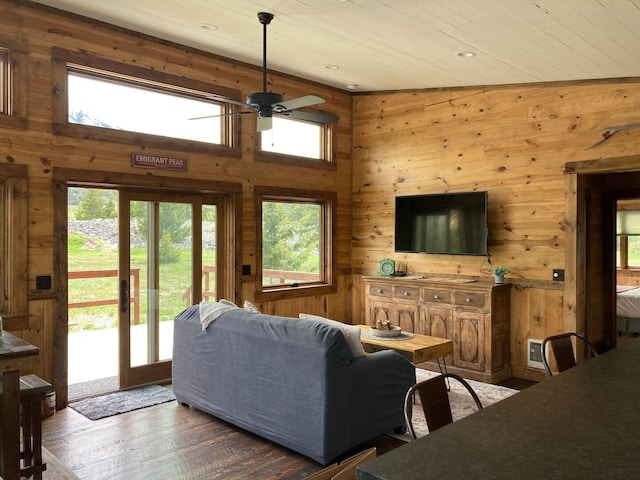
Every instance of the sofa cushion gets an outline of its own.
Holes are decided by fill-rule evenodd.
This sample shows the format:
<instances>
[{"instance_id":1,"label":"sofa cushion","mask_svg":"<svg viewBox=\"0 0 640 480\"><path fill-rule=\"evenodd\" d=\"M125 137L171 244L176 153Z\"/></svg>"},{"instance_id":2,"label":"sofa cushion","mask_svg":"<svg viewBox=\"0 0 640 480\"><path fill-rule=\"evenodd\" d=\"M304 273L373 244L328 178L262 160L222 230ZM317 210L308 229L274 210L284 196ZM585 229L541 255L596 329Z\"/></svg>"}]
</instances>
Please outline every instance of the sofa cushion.
<instances>
[{"instance_id":1,"label":"sofa cushion","mask_svg":"<svg viewBox=\"0 0 640 480\"><path fill-rule=\"evenodd\" d=\"M357 357L366 355L360 339L361 335L360 326L347 324L320 316L311 314L300 313L299 318L322 322L341 330L352 352L353 357Z\"/></svg>"}]
</instances>

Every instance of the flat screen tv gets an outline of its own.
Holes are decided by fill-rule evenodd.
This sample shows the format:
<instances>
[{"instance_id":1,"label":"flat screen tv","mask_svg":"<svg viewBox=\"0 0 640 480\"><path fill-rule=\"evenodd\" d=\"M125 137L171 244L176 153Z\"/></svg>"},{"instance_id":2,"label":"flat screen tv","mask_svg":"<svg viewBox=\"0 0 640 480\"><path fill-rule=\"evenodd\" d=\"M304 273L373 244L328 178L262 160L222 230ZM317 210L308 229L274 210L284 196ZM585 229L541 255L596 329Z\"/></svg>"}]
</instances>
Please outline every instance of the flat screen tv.
<instances>
[{"instance_id":1,"label":"flat screen tv","mask_svg":"<svg viewBox=\"0 0 640 480\"><path fill-rule=\"evenodd\" d=\"M395 206L395 252L402 252L485 256L488 251L487 192L469 192L404 196L397 196Z\"/></svg>"}]
</instances>

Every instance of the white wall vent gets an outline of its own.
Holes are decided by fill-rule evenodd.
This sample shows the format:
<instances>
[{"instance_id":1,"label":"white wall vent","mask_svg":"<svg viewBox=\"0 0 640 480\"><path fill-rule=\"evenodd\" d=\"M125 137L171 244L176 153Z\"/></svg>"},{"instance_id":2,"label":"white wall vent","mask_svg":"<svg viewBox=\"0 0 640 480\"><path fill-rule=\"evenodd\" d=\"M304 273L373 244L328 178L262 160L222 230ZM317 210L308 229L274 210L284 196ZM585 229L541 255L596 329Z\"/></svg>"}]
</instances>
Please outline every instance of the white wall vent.
<instances>
[{"instance_id":1,"label":"white wall vent","mask_svg":"<svg viewBox=\"0 0 640 480\"><path fill-rule=\"evenodd\" d=\"M544 365L542 361L542 353L541 349L542 345L542 340L528 339L528 360L527 365L533 368L544 369Z\"/></svg>"}]
</instances>

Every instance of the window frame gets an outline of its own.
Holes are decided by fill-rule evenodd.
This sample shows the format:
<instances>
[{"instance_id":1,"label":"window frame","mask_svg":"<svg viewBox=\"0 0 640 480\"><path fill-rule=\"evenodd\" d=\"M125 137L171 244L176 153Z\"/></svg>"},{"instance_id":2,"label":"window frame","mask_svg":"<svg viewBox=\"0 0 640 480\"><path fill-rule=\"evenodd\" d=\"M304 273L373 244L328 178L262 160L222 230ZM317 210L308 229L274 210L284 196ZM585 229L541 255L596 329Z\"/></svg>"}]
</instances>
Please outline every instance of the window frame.
<instances>
[{"instance_id":1,"label":"window frame","mask_svg":"<svg viewBox=\"0 0 640 480\"><path fill-rule=\"evenodd\" d=\"M3 318L5 330L20 330L26 328L28 316L28 263L27 259L28 237L28 170L25 165L10 165L3 165L0 175L0 212L2 220L2 225L0 233L0 287L0 314Z\"/></svg>"},{"instance_id":2,"label":"window frame","mask_svg":"<svg viewBox=\"0 0 640 480\"><path fill-rule=\"evenodd\" d=\"M296 119L290 119L298 122L309 123L321 126L321 158L317 159L275 152L263 151L261 142L262 136L259 132L256 136L254 158L258 161L281 164L282 165L306 167L327 170L337 170L336 155L335 151L337 131L336 124L310 122Z\"/></svg>"},{"instance_id":3,"label":"window frame","mask_svg":"<svg viewBox=\"0 0 640 480\"><path fill-rule=\"evenodd\" d=\"M27 49L26 42L19 40L13 40L0 36L0 49L4 52L6 60L5 65L6 67L2 73L4 80L0 84L2 90L0 94L0 128L11 128L15 129L26 130L28 125L27 116L27 96L26 87Z\"/></svg>"},{"instance_id":4,"label":"window frame","mask_svg":"<svg viewBox=\"0 0 640 480\"><path fill-rule=\"evenodd\" d=\"M222 144L216 144L143 133L70 123L68 119L68 73L72 71L77 74L125 83L144 88L210 101L212 96L227 98L241 103L241 94L239 90L222 87L213 84L140 67L121 63L82 53L69 51L55 46L52 53L53 63L53 123L52 128L53 134L85 139L129 144L133 143L163 149L177 150L183 152L196 152L225 157L240 158L242 154L240 140L241 125L239 115L231 115L237 111L235 104L220 102L225 114L222 131Z\"/></svg>"},{"instance_id":5,"label":"window frame","mask_svg":"<svg viewBox=\"0 0 640 480\"><path fill-rule=\"evenodd\" d=\"M256 242L255 250L256 264L256 288L255 297L256 301L261 302L315 295L337 293L337 272L335 230L337 222L337 193L334 192L263 186L256 186L254 191L255 195L255 214ZM321 267L320 276L320 281L311 283L297 284L269 285L265 286L262 282L263 274L263 234L262 230L263 210L262 205L264 201L311 203L321 205L320 246Z\"/></svg>"}]
</instances>

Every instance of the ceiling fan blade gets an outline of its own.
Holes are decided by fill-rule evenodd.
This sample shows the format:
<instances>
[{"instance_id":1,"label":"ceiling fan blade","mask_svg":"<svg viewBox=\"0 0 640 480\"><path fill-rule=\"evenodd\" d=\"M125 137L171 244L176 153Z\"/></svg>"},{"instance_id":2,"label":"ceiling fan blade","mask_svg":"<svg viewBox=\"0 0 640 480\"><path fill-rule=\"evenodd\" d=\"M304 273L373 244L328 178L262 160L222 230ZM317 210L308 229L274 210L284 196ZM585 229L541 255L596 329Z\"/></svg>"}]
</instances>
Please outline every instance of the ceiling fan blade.
<instances>
[{"instance_id":1,"label":"ceiling fan blade","mask_svg":"<svg viewBox=\"0 0 640 480\"><path fill-rule=\"evenodd\" d=\"M618 131L620 130L631 129L640 127L640 123L631 123L629 124L621 125L605 127L598 130L614 130Z\"/></svg>"},{"instance_id":2,"label":"ceiling fan blade","mask_svg":"<svg viewBox=\"0 0 640 480\"><path fill-rule=\"evenodd\" d=\"M326 102L323 98L315 95L308 95L303 97L295 98L290 100L286 100L273 105L274 110L279 111L292 110L318 104Z\"/></svg>"},{"instance_id":3,"label":"ceiling fan blade","mask_svg":"<svg viewBox=\"0 0 640 480\"><path fill-rule=\"evenodd\" d=\"M258 116L257 119L257 131L260 132L266 131L272 129L272 117L266 117Z\"/></svg>"},{"instance_id":4,"label":"ceiling fan blade","mask_svg":"<svg viewBox=\"0 0 640 480\"><path fill-rule=\"evenodd\" d=\"M209 100L213 100L219 102L235 105L247 108L255 108L254 106L245 102L235 100L220 96L213 95L209 95L205 97Z\"/></svg>"},{"instance_id":5,"label":"ceiling fan blade","mask_svg":"<svg viewBox=\"0 0 640 480\"><path fill-rule=\"evenodd\" d=\"M234 112L226 113L218 115L212 115L193 117L188 118L188 120L196 120L221 117L237 115L252 114L257 113L254 111L237 111L239 112Z\"/></svg>"},{"instance_id":6,"label":"ceiling fan blade","mask_svg":"<svg viewBox=\"0 0 640 480\"><path fill-rule=\"evenodd\" d=\"M287 116L295 119L309 121L319 123L336 123L339 121L339 117L336 115L328 113L313 112L309 112L296 110L293 110L275 114L283 116Z\"/></svg>"}]
</instances>

